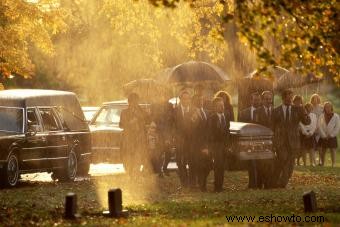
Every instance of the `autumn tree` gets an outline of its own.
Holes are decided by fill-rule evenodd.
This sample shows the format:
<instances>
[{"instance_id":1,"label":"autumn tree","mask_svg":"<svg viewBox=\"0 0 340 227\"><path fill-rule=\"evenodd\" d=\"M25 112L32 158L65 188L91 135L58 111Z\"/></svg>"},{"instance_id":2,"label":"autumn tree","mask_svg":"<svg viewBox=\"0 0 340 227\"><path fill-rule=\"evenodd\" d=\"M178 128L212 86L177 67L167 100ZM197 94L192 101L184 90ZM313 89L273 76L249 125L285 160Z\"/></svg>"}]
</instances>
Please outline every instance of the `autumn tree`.
<instances>
[{"instance_id":1,"label":"autumn tree","mask_svg":"<svg viewBox=\"0 0 340 227\"><path fill-rule=\"evenodd\" d=\"M318 76L332 76L336 84L340 85L339 64L339 53L340 49L339 40L339 10L340 6L336 0L325 1L321 0L278 0L274 1L270 0L239 0L237 1L225 0L218 1L225 6L222 16L218 15L220 19L224 21L226 27L230 23L236 23L238 34L241 41L249 46L256 53L257 59L257 67L260 72L266 72L269 66L279 65L288 68L301 74L306 74L311 72ZM162 5L172 8L179 8L181 0L149 0L153 5L158 6ZM187 0L194 7L198 0ZM215 2L213 1L207 1L201 0L204 2Z\"/></svg>"},{"instance_id":2,"label":"autumn tree","mask_svg":"<svg viewBox=\"0 0 340 227\"><path fill-rule=\"evenodd\" d=\"M31 48L35 48L42 53L48 55L53 55L53 49L52 36L65 29L65 25L63 22L62 11L56 6L57 2L52 0L36 1L10 0L0 0L0 73L4 78L8 77L12 74L16 74L28 78L35 74L35 69L29 51Z\"/></svg>"},{"instance_id":3,"label":"autumn tree","mask_svg":"<svg viewBox=\"0 0 340 227\"><path fill-rule=\"evenodd\" d=\"M175 10L162 6L157 8L149 4L147 0L136 1L132 0L101 0L93 1L75 0L61 1L60 7L70 13L65 20L68 26L68 31L64 34L59 34L55 40L55 56L42 64L47 75L53 73L56 77L77 88L77 92L87 97L89 101L95 102L117 98L122 94L122 85L132 80L142 78L150 78L167 67L171 67L182 62L195 59L219 63L223 62L227 48L227 43L218 35L222 30L221 23L217 17L223 10L223 6L219 3L197 5L195 9L185 2L180 3L181 7Z\"/></svg>"}]
</instances>

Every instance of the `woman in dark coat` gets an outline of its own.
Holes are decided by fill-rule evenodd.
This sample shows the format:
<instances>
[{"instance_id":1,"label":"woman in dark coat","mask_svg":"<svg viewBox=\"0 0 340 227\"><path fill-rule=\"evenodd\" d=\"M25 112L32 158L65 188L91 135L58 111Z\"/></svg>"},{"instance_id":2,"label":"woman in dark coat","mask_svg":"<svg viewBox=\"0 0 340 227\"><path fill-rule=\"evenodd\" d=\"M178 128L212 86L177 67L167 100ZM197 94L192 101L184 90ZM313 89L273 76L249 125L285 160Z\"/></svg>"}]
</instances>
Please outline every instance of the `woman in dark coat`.
<instances>
[{"instance_id":1,"label":"woman in dark coat","mask_svg":"<svg viewBox=\"0 0 340 227\"><path fill-rule=\"evenodd\" d=\"M224 103L224 114L229 121L234 121L234 114L233 107L231 103L231 97L229 93L221 90L222 91L218 91L215 95L215 98L218 97L222 98Z\"/></svg>"}]
</instances>

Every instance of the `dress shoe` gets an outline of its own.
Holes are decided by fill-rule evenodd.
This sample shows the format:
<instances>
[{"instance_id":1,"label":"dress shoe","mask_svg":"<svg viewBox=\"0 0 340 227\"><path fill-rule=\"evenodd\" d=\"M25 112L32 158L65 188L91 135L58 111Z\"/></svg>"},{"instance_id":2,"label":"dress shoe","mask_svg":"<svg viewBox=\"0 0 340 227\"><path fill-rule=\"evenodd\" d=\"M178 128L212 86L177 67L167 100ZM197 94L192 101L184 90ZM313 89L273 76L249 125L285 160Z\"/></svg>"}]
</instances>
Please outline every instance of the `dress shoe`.
<instances>
[{"instance_id":1,"label":"dress shoe","mask_svg":"<svg viewBox=\"0 0 340 227\"><path fill-rule=\"evenodd\" d=\"M215 189L214 192L216 193L220 193L225 191L225 189L221 188L219 189Z\"/></svg>"},{"instance_id":2,"label":"dress shoe","mask_svg":"<svg viewBox=\"0 0 340 227\"><path fill-rule=\"evenodd\" d=\"M203 192L207 192L207 188L204 186L205 187L200 187L200 191Z\"/></svg>"}]
</instances>

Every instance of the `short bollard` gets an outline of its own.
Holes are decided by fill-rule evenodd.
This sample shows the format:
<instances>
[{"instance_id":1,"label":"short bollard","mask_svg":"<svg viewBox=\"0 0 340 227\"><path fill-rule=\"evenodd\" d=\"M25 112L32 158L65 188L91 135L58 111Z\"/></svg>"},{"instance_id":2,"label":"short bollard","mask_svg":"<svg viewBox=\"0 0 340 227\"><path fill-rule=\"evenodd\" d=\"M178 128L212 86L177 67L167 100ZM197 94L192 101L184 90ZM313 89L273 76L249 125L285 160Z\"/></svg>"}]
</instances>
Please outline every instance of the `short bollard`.
<instances>
[{"instance_id":1,"label":"short bollard","mask_svg":"<svg viewBox=\"0 0 340 227\"><path fill-rule=\"evenodd\" d=\"M66 195L65 206L65 213L64 217L67 219L74 219L80 217L79 213L78 215L77 212L77 198L76 194L71 192Z\"/></svg>"},{"instance_id":2,"label":"short bollard","mask_svg":"<svg viewBox=\"0 0 340 227\"><path fill-rule=\"evenodd\" d=\"M109 209L108 211L104 211L103 214L106 216L118 218L123 217L127 217L128 215L128 211L122 209L122 193L121 189L117 188L115 189L110 189L108 192L108 201Z\"/></svg>"},{"instance_id":3,"label":"short bollard","mask_svg":"<svg viewBox=\"0 0 340 227\"><path fill-rule=\"evenodd\" d=\"M310 192L306 192L303 194L304 210L306 212L316 212L317 208L316 197L314 191L308 191Z\"/></svg>"}]
</instances>

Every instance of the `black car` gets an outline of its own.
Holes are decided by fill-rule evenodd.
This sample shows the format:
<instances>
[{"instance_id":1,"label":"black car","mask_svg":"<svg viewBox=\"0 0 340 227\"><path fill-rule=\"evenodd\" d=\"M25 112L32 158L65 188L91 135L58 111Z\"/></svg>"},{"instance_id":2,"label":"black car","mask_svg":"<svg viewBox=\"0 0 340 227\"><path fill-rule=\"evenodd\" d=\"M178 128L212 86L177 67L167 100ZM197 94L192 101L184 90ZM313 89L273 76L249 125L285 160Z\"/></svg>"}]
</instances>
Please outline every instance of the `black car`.
<instances>
[{"instance_id":1,"label":"black car","mask_svg":"<svg viewBox=\"0 0 340 227\"><path fill-rule=\"evenodd\" d=\"M0 91L0 184L4 186L15 186L19 179L21 173L41 172L45 171L53 173L51 178L62 180L74 180L77 174L84 174L88 172L90 163L91 153L91 135L78 100L75 94L71 92L48 90L22 89L10 90Z\"/></svg>"},{"instance_id":2,"label":"black car","mask_svg":"<svg viewBox=\"0 0 340 227\"><path fill-rule=\"evenodd\" d=\"M120 115L123 109L126 109L128 106L127 100L123 100L119 101L105 102L100 109L93 118L89 124L92 136L92 160L94 163L105 162L118 163L122 163L122 153L120 152L122 131L123 131L119 126L120 119ZM139 104L145 111L149 112L149 104Z\"/></svg>"}]
</instances>

